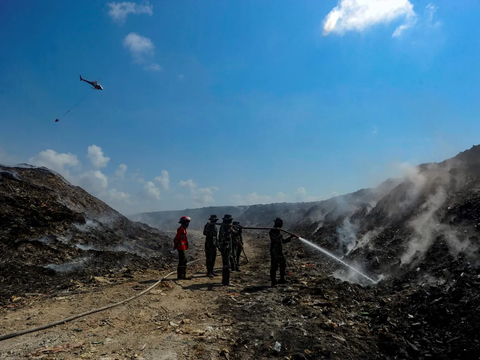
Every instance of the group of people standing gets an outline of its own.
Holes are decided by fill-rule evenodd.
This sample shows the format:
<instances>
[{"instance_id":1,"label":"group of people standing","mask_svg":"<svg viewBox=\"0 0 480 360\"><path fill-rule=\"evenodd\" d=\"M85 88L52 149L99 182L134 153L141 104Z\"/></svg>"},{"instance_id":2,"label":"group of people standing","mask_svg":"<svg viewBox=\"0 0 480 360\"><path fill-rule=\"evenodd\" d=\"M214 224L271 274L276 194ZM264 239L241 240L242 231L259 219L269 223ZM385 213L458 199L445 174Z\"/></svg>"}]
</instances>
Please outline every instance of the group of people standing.
<instances>
[{"instance_id":1,"label":"group of people standing","mask_svg":"<svg viewBox=\"0 0 480 360\"><path fill-rule=\"evenodd\" d=\"M220 252L222 257L222 285L230 285L230 271L240 271L239 262L243 247L242 227L238 221L233 221L233 217L229 214L225 214L222 223L217 224L218 219L217 215L211 215L204 227L203 233L205 236L205 249L207 276L212 277L216 276L214 269L217 253L217 248ZM286 283L285 275L286 269L286 261L283 252L283 243L289 242L294 238L299 238L295 235L291 235L288 239L284 239L280 230L283 225L283 220L277 217L274 221L274 227L270 230L269 234L271 242L270 250L271 260L270 275L272 287L279 283ZM187 262L186 257L186 251L188 247L187 229L191 220L189 216L181 216L179 223L181 224L177 231L174 241L174 249L178 250L179 261L177 269L177 279L189 279L186 275ZM280 278L278 281L275 274L280 269ZM215 226L220 226L219 231Z\"/></svg>"}]
</instances>

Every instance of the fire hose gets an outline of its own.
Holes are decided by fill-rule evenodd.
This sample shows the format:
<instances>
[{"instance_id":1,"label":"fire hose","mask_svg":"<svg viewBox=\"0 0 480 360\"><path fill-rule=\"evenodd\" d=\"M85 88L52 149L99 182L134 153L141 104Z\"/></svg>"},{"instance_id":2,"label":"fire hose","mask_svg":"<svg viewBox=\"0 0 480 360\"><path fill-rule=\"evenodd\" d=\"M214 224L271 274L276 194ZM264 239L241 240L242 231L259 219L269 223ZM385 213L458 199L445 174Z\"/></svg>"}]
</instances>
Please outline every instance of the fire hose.
<instances>
[{"instance_id":1,"label":"fire hose","mask_svg":"<svg viewBox=\"0 0 480 360\"><path fill-rule=\"evenodd\" d=\"M288 234L294 237L298 238L299 236L293 233L288 231L281 228L263 227L251 227L238 225L234 225L237 226L241 229L263 230L279 230ZM222 223L218 223L214 225L220 226L224 224Z\"/></svg>"},{"instance_id":2,"label":"fire hose","mask_svg":"<svg viewBox=\"0 0 480 360\"><path fill-rule=\"evenodd\" d=\"M262 227L249 227L241 226L241 229L245 229L262 230L279 230L288 234L294 237L296 237L298 238L299 236L293 233L286 230L280 228Z\"/></svg>"},{"instance_id":3,"label":"fire hose","mask_svg":"<svg viewBox=\"0 0 480 360\"><path fill-rule=\"evenodd\" d=\"M151 286L138 294L126 299L119 302L85 312L68 318L45 325L39 327L17 332L4 335L0 336L0 341L16 337L30 333L35 332L59 325L64 324L85 316L99 312L121 305L137 298L147 293L160 284L164 280L177 271L172 271L163 277ZM188 263L187 265L192 264L202 259L197 259Z\"/></svg>"}]
</instances>

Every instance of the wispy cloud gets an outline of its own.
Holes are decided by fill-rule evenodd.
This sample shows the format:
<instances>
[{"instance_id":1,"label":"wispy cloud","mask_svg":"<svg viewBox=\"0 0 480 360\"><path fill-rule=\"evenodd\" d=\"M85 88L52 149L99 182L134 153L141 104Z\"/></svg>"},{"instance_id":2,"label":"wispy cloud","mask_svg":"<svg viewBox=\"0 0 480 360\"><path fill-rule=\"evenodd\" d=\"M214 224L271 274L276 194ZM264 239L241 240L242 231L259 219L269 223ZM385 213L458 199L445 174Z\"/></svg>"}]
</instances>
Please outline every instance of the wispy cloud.
<instances>
[{"instance_id":1,"label":"wispy cloud","mask_svg":"<svg viewBox=\"0 0 480 360\"><path fill-rule=\"evenodd\" d=\"M127 165L123 164L120 164L117 171L115 173L116 176L121 179L124 179L127 168Z\"/></svg>"},{"instance_id":2,"label":"wispy cloud","mask_svg":"<svg viewBox=\"0 0 480 360\"><path fill-rule=\"evenodd\" d=\"M427 5L425 9L426 21L427 26L434 28L441 26L441 22L440 21L436 21L434 20L434 16L435 12L439 9L435 5L430 3L430 4Z\"/></svg>"},{"instance_id":3,"label":"wispy cloud","mask_svg":"<svg viewBox=\"0 0 480 360\"><path fill-rule=\"evenodd\" d=\"M392 36L397 37L414 24L416 20L416 15L409 0L340 0L337 6L331 10L324 20L323 35L326 36L331 33L335 33L342 34L348 31L354 31L361 32L370 27L382 23L386 24L396 19L403 18L404 22L402 25L398 26Z\"/></svg>"},{"instance_id":4,"label":"wispy cloud","mask_svg":"<svg viewBox=\"0 0 480 360\"><path fill-rule=\"evenodd\" d=\"M163 70L161 66L160 65L155 63L152 63L146 66L144 66L144 69L148 71L161 71Z\"/></svg>"},{"instance_id":5,"label":"wispy cloud","mask_svg":"<svg viewBox=\"0 0 480 360\"><path fill-rule=\"evenodd\" d=\"M146 58L152 57L154 55L154 51L155 47L152 41L148 38L140 35L136 33L132 32L127 35L124 39L123 43L124 47L128 49L136 63L142 63L146 61Z\"/></svg>"},{"instance_id":6,"label":"wispy cloud","mask_svg":"<svg viewBox=\"0 0 480 360\"><path fill-rule=\"evenodd\" d=\"M197 184L191 179L184 181L182 180L179 182L180 186L185 187L190 189L190 193L192 201L195 205L199 205L216 202L213 196L214 192L220 190L216 187L210 187L198 188Z\"/></svg>"},{"instance_id":7,"label":"wispy cloud","mask_svg":"<svg viewBox=\"0 0 480 360\"><path fill-rule=\"evenodd\" d=\"M281 191L274 195L262 195L255 192L249 193L246 195L242 195L238 194L231 196L230 200L236 205L242 205L265 204L271 203L292 202L306 202L323 200L328 197L312 196L308 195L306 190L304 187L300 187L292 194L286 194Z\"/></svg>"},{"instance_id":8,"label":"wispy cloud","mask_svg":"<svg viewBox=\"0 0 480 360\"><path fill-rule=\"evenodd\" d=\"M168 190L170 185L170 180L168 171L164 170L162 170L161 173L161 175L156 177L155 178L154 180L159 183L160 183L163 188L163 189Z\"/></svg>"},{"instance_id":9,"label":"wispy cloud","mask_svg":"<svg viewBox=\"0 0 480 360\"><path fill-rule=\"evenodd\" d=\"M118 3L112 2L107 4L110 8L108 13L113 20L114 21L123 24L125 21L128 14L147 14L151 16L153 13L153 6L149 5L148 1L143 4L139 4L132 2L124 2Z\"/></svg>"},{"instance_id":10,"label":"wispy cloud","mask_svg":"<svg viewBox=\"0 0 480 360\"><path fill-rule=\"evenodd\" d=\"M157 187L156 187L154 183L150 181L146 182L143 189L140 193L144 198L152 200L160 200L161 190Z\"/></svg>"}]
</instances>

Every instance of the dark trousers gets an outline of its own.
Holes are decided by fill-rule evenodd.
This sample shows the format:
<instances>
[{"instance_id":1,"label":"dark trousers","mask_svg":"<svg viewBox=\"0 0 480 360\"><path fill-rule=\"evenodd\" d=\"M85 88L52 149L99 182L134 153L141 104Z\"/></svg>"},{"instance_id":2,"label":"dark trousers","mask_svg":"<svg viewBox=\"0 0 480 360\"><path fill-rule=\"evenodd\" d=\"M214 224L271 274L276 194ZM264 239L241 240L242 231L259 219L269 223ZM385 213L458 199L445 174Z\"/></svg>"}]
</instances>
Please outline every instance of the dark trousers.
<instances>
[{"instance_id":1,"label":"dark trousers","mask_svg":"<svg viewBox=\"0 0 480 360\"><path fill-rule=\"evenodd\" d=\"M205 250L206 262L207 274L209 274L213 273L215 263L217 254L217 249L215 245L213 244L205 243Z\"/></svg>"},{"instance_id":2,"label":"dark trousers","mask_svg":"<svg viewBox=\"0 0 480 360\"><path fill-rule=\"evenodd\" d=\"M230 272L230 266L231 248L230 244L225 244L221 247L222 261L222 284L227 285L229 284Z\"/></svg>"},{"instance_id":3,"label":"dark trousers","mask_svg":"<svg viewBox=\"0 0 480 360\"><path fill-rule=\"evenodd\" d=\"M180 279L185 279L186 277L187 261L186 254L186 250L178 250L179 262L178 261L177 274L177 278Z\"/></svg>"},{"instance_id":4,"label":"dark trousers","mask_svg":"<svg viewBox=\"0 0 480 360\"><path fill-rule=\"evenodd\" d=\"M239 269L239 265L240 257L243 247L244 246L240 243L235 244L235 242L233 245L231 257L231 266L232 270Z\"/></svg>"},{"instance_id":5,"label":"dark trousers","mask_svg":"<svg viewBox=\"0 0 480 360\"><path fill-rule=\"evenodd\" d=\"M276 273L278 269L279 267L280 269L280 277L283 281L285 279L286 265L286 260L283 254L284 253L275 252L271 252L271 261L270 274L272 282L276 282Z\"/></svg>"}]
</instances>

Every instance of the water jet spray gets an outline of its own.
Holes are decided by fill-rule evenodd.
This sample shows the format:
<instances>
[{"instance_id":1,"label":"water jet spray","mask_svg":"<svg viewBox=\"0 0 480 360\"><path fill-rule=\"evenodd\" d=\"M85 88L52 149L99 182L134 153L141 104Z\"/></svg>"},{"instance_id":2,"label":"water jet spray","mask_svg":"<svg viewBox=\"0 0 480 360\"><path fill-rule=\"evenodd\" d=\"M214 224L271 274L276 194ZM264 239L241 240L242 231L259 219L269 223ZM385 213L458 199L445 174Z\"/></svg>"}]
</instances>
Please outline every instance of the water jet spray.
<instances>
[{"instance_id":1,"label":"water jet spray","mask_svg":"<svg viewBox=\"0 0 480 360\"><path fill-rule=\"evenodd\" d=\"M379 280L376 281L361 272L342 260L326 250L310 241L299 236L293 233L288 231L281 228L261 227L250 227L240 226L241 229L264 230L279 230L297 238L301 241L316 249L345 266L354 271L374 284L377 284ZM222 225L221 223L215 225Z\"/></svg>"}]
</instances>

